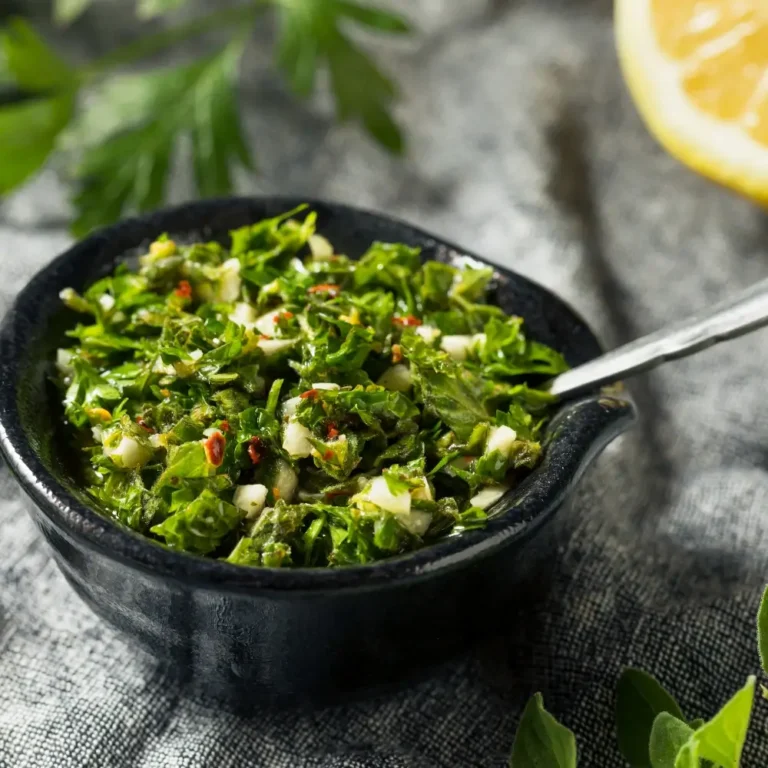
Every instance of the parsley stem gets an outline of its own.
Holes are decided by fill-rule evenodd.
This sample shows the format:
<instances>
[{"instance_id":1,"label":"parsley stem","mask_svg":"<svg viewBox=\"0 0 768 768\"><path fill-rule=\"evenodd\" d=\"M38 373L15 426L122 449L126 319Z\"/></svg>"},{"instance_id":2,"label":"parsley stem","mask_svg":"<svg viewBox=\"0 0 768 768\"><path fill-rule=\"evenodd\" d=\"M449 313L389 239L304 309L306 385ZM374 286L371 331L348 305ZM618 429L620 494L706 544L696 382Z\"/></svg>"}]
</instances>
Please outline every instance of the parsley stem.
<instances>
[{"instance_id":1,"label":"parsley stem","mask_svg":"<svg viewBox=\"0 0 768 768\"><path fill-rule=\"evenodd\" d=\"M98 78L111 70L130 64L157 53L187 39L222 28L245 24L253 20L259 12L265 8L265 2L255 2L247 5L228 8L213 12L172 28L142 37L114 50L83 68L80 74L81 78L87 82Z\"/></svg>"}]
</instances>

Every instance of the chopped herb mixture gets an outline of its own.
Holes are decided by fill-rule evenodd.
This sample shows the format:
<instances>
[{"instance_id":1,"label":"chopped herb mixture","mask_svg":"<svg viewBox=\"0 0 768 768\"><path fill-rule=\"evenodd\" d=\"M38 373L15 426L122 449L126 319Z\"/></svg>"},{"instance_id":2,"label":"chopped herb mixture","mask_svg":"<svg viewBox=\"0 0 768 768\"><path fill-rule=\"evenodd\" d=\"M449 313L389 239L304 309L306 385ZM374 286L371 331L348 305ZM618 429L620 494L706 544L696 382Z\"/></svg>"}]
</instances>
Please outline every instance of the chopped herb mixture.
<instances>
[{"instance_id":1,"label":"chopped herb mixture","mask_svg":"<svg viewBox=\"0 0 768 768\"><path fill-rule=\"evenodd\" d=\"M566 369L562 355L523 336L522 321L483 301L493 274L491 268L459 268L431 261L422 265L418 248L376 241L358 262L336 253L331 243L315 232L316 215L301 208L232 232L230 250L217 243L177 244L165 236L152 243L137 272L122 266L84 292L62 291L63 302L89 318L68 333L74 346L58 351L58 379L89 494L103 513L171 548L251 566L338 566L366 563L417 548L441 536L485 525L486 510L540 461L539 435L551 409L551 397L529 385Z\"/></svg>"}]
</instances>

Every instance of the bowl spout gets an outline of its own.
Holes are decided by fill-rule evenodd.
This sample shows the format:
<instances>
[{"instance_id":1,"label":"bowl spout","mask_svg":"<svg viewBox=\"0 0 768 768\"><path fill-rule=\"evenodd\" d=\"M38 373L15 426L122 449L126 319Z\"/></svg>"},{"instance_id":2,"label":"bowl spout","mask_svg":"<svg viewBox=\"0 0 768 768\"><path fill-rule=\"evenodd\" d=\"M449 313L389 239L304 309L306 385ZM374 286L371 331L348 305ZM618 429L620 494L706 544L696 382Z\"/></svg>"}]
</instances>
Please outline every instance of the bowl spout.
<instances>
[{"instance_id":1,"label":"bowl spout","mask_svg":"<svg viewBox=\"0 0 768 768\"><path fill-rule=\"evenodd\" d=\"M611 396L595 395L564 405L549 425L544 440L544 456L541 464L531 476L513 492L513 498L502 505L509 510L510 504L517 509L546 507L556 509L607 445L634 424L637 418L636 408L630 400Z\"/></svg>"}]
</instances>

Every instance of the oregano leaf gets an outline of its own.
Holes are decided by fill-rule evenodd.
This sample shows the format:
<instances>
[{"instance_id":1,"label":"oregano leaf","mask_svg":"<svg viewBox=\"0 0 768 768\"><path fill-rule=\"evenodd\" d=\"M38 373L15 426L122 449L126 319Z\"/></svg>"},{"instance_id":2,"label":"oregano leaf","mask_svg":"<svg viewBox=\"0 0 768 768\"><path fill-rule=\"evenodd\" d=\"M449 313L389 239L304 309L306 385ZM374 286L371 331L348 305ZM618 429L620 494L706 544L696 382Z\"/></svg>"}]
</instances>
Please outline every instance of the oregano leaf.
<instances>
[{"instance_id":1,"label":"oregano leaf","mask_svg":"<svg viewBox=\"0 0 768 768\"><path fill-rule=\"evenodd\" d=\"M650 768L699 768L703 765L712 765L721 768L739 768L741 755L745 742L751 714L756 682L754 677L750 677L745 686L732 697L712 719L695 729L681 720L668 713L661 713L654 720L649 742Z\"/></svg>"},{"instance_id":2,"label":"oregano leaf","mask_svg":"<svg viewBox=\"0 0 768 768\"><path fill-rule=\"evenodd\" d=\"M757 620L758 646L763 670L768 674L768 587L766 587L761 600Z\"/></svg>"},{"instance_id":3,"label":"oregano leaf","mask_svg":"<svg viewBox=\"0 0 768 768\"><path fill-rule=\"evenodd\" d=\"M685 719L679 706L675 700L653 676L639 669L627 668L622 673L617 686L616 703L617 732L620 752L633 768L648 768L651 764L649 753L649 742L654 724L660 714L667 713L679 720Z\"/></svg>"},{"instance_id":4,"label":"oregano leaf","mask_svg":"<svg viewBox=\"0 0 768 768\"><path fill-rule=\"evenodd\" d=\"M711 720L696 730L691 738L693 758L709 760L722 768L738 768L750 720L756 683L755 677L750 677L744 687L733 696Z\"/></svg>"},{"instance_id":5,"label":"oregano leaf","mask_svg":"<svg viewBox=\"0 0 768 768\"><path fill-rule=\"evenodd\" d=\"M530 699L523 712L515 738L512 753L509 760L509 768L577 768L577 751L575 738L572 732L560 723L544 709L542 695L538 692Z\"/></svg>"},{"instance_id":6,"label":"oregano leaf","mask_svg":"<svg viewBox=\"0 0 768 768\"><path fill-rule=\"evenodd\" d=\"M648 744L646 750L649 754L649 761L648 765L652 768L676 768L679 754L694 733L693 729L680 719L667 712L661 712L653 721Z\"/></svg>"}]
</instances>

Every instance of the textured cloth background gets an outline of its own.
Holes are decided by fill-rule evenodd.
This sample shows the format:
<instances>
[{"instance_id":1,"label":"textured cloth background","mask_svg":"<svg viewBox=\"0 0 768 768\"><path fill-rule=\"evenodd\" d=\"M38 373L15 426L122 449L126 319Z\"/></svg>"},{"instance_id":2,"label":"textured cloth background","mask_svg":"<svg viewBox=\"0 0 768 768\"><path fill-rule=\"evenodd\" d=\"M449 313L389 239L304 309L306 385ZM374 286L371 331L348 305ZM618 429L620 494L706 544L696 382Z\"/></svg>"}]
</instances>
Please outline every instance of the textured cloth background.
<instances>
[{"instance_id":1,"label":"textured cloth background","mask_svg":"<svg viewBox=\"0 0 768 768\"><path fill-rule=\"evenodd\" d=\"M618 766L612 701L618 673L627 663L651 670L678 696L688 716L709 716L758 668L753 621L768 562L768 398L765 393L768 354L765 331L635 380L630 387L644 416L635 430L610 447L582 485L547 597L527 620L525 636L497 637L411 689L380 699L310 714L265 711L256 719L241 720L185 695L162 669L96 619L68 588L19 502L19 492L4 469L0 478L0 765L15 768L229 766L340 768L443 768L503 766L522 706L530 693L542 689L549 709L578 734L582 766ZM768 219L758 209L689 174L659 148L644 130L623 87L613 51L610 2L401 0L400 6L418 23L419 38L381 48L405 92L400 114L411 140L406 161L393 160L366 142L354 128L334 128L325 98L299 107L268 74L268 49L253 55L244 83L250 105L246 119L263 172L242 182L242 191L293 192L354 202L405 217L542 282L566 296L611 347L713 302L768 275ZM49 172L0 207L1 311L29 276L68 243L64 192ZM121 21L112 8L85 22L69 38L74 51L94 51L129 33L130 3L125 3ZM767 703L758 701L745 766L768 766ZM180 173L176 195L183 198L187 181Z\"/></svg>"}]
</instances>

